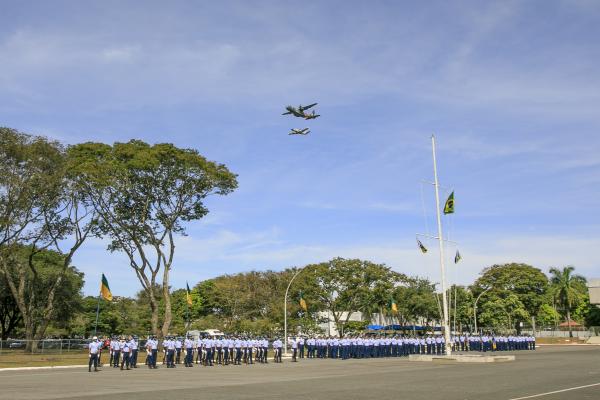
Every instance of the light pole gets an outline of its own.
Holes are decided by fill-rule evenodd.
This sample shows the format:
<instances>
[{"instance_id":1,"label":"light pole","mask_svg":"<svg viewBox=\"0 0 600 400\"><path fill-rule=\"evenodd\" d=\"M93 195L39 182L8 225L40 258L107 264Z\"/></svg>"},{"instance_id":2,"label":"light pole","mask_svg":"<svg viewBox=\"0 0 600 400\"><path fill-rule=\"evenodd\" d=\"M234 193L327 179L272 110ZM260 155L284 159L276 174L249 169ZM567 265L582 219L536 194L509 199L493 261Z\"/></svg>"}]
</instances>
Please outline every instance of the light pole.
<instances>
[{"instance_id":1,"label":"light pole","mask_svg":"<svg viewBox=\"0 0 600 400\"><path fill-rule=\"evenodd\" d=\"M284 354L287 354L287 345L288 341L287 332L287 299L288 293L292 283L294 280L300 273L301 272L309 266L305 266L297 270L296 272L291 279L286 289L285 295L284 298Z\"/></svg>"},{"instance_id":2,"label":"light pole","mask_svg":"<svg viewBox=\"0 0 600 400\"><path fill-rule=\"evenodd\" d=\"M492 288L490 287L489 287L486 289L481 293L479 295L476 299L475 303L474 304L474 323L475 333L478 333L477 322L477 304L482 295Z\"/></svg>"}]
</instances>

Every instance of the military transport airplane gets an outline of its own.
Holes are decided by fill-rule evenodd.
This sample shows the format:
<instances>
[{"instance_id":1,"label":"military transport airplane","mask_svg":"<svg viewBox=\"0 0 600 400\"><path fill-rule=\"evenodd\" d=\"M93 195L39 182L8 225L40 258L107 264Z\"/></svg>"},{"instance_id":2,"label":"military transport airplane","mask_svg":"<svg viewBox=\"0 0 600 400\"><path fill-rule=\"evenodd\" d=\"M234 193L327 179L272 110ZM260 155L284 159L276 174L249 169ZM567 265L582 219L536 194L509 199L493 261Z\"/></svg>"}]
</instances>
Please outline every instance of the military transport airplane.
<instances>
[{"instance_id":1,"label":"military transport airplane","mask_svg":"<svg viewBox=\"0 0 600 400\"><path fill-rule=\"evenodd\" d=\"M307 106L304 106L300 105L296 108L292 106L286 106L286 108L287 112L286 112L281 115L287 115L291 114L297 117L305 118L306 114L305 115L305 111L313 107L319 103L314 103Z\"/></svg>"}]
</instances>

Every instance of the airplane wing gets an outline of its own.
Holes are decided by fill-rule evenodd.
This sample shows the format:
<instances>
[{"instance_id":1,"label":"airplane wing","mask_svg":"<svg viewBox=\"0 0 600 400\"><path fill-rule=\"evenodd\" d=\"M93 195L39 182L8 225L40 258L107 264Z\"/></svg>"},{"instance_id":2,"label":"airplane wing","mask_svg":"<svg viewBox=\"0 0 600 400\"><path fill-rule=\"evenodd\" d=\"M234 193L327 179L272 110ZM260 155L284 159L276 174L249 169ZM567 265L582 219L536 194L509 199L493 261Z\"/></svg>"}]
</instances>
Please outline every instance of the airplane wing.
<instances>
[{"instance_id":1,"label":"airplane wing","mask_svg":"<svg viewBox=\"0 0 600 400\"><path fill-rule=\"evenodd\" d=\"M303 110L307 110L313 107L319 103L314 103L312 104L311 104L307 106L302 107Z\"/></svg>"},{"instance_id":2,"label":"airplane wing","mask_svg":"<svg viewBox=\"0 0 600 400\"><path fill-rule=\"evenodd\" d=\"M283 115L289 115L293 113L289 111L282 114Z\"/></svg>"}]
</instances>

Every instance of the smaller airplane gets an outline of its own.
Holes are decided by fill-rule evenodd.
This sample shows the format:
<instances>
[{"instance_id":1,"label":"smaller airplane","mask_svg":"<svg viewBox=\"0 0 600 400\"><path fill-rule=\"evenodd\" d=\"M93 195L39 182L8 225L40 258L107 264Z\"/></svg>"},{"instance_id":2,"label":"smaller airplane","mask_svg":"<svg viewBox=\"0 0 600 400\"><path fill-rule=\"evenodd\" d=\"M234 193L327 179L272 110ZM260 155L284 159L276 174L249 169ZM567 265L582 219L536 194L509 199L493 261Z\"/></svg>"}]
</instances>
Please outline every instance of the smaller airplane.
<instances>
[{"instance_id":1,"label":"smaller airplane","mask_svg":"<svg viewBox=\"0 0 600 400\"><path fill-rule=\"evenodd\" d=\"M296 108L292 106L286 106L286 108L287 112L286 112L281 115L287 115L291 114L297 117L305 118L305 111L313 107L319 103L314 103L307 106L304 106L300 105Z\"/></svg>"},{"instance_id":2,"label":"smaller airplane","mask_svg":"<svg viewBox=\"0 0 600 400\"><path fill-rule=\"evenodd\" d=\"M300 129L296 129L292 128L289 134L290 135L306 135L311 132L310 131L309 128Z\"/></svg>"},{"instance_id":3,"label":"smaller airplane","mask_svg":"<svg viewBox=\"0 0 600 400\"><path fill-rule=\"evenodd\" d=\"M315 119L321 116L317 114L315 114L315 111L311 112L313 113L304 113L304 119L306 120Z\"/></svg>"}]
</instances>

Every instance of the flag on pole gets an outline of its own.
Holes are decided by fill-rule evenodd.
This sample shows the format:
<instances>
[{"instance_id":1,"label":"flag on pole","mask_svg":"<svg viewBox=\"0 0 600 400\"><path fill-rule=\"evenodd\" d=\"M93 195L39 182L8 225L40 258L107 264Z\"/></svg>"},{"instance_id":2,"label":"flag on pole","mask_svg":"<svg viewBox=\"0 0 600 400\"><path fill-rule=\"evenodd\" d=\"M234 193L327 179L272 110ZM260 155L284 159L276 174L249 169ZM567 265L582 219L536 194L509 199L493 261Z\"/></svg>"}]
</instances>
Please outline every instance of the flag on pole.
<instances>
[{"instance_id":1,"label":"flag on pole","mask_svg":"<svg viewBox=\"0 0 600 400\"><path fill-rule=\"evenodd\" d=\"M109 286L107 279L103 273L102 275L100 291L100 294L102 298L108 301L112 301L113 297L111 292Z\"/></svg>"},{"instance_id":2,"label":"flag on pole","mask_svg":"<svg viewBox=\"0 0 600 400\"><path fill-rule=\"evenodd\" d=\"M458 250L457 249L456 254L454 259L454 263L457 264L462 258Z\"/></svg>"},{"instance_id":3,"label":"flag on pole","mask_svg":"<svg viewBox=\"0 0 600 400\"><path fill-rule=\"evenodd\" d=\"M444 214L450 214L454 213L454 192L452 192L449 196L445 204L444 209Z\"/></svg>"},{"instance_id":4,"label":"flag on pole","mask_svg":"<svg viewBox=\"0 0 600 400\"><path fill-rule=\"evenodd\" d=\"M192 301L191 291L190 290L189 285L186 281L186 301L189 306L192 306L193 302Z\"/></svg>"},{"instance_id":5,"label":"flag on pole","mask_svg":"<svg viewBox=\"0 0 600 400\"><path fill-rule=\"evenodd\" d=\"M299 300L299 304L302 309L306 312L307 310L307 304L304 298L303 297L302 292L300 292Z\"/></svg>"},{"instance_id":6,"label":"flag on pole","mask_svg":"<svg viewBox=\"0 0 600 400\"><path fill-rule=\"evenodd\" d=\"M422 243L421 241L417 239L417 242L419 247L422 252L423 253L427 253L428 250L427 249Z\"/></svg>"},{"instance_id":7,"label":"flag on pole","mask_svg":"<svg viewBox=\"0 0 600 400\"><path fill-rule=\"evenodd\" d=\"M398 309L396 301L395 302L394 298L390 298L390 308L391 312L395 314L398 313Z\"/></svg>"}]
</instances>

